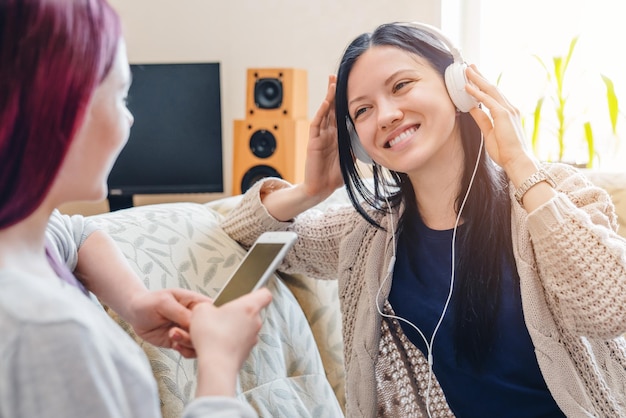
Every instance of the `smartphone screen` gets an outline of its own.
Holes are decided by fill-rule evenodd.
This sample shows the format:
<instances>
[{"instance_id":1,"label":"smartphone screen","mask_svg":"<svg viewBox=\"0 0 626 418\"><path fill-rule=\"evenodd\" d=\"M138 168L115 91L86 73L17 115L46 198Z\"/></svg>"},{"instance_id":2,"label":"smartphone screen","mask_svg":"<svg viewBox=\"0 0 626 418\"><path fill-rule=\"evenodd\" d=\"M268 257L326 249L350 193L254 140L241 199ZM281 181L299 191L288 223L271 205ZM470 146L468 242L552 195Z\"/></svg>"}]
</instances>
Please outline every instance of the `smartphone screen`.
<instances>
[{"instance_id":1,"label":"smartphone screen","mask_svg":"<svg viewBox=\"0 0 626 418\"><path fill-rule=\"evenodd\" d=\"M272 271L267 272L268 269L285 246L285 243L263 243L257 242L250 250L234 274L226 284L217 297L214 302L214 306L219 306L250 292L255 289L260 279L264 280L274 272Z\"/></svg>"}]
</instances>

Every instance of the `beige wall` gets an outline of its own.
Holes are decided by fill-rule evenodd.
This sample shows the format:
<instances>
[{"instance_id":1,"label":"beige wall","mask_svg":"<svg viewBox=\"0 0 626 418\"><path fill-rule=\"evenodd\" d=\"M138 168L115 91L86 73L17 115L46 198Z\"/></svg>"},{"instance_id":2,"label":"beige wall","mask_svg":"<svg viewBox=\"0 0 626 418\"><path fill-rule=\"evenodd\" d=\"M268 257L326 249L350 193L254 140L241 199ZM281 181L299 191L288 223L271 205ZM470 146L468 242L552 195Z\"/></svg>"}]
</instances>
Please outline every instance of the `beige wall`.
<instances>
[{"instance_id":1,"label":"beige wall","mask_svg":"<svg viewBox=\"0 0 626 418\"><path fill-rule=\"evenodd\" d=\"M182 0L109 0L122 16L130 63L202 61L220 61L222 74L222 110L225 193L212 195L148 196L136 198L136 204L151 203L170 200L208 200L230 194L231 186L233 119L244 119L246 69L260 67L294 67L307 69L309 82L308 113L312 117L324 95L328 75L335 72L340 55L347 44L358 34L371 30L378 24L389 21L418 20L440 26L442 3L461 0ZM101 205L73 205L65 208L67 212L95 212L107 209Z\"/></svg>"}]
</instances>

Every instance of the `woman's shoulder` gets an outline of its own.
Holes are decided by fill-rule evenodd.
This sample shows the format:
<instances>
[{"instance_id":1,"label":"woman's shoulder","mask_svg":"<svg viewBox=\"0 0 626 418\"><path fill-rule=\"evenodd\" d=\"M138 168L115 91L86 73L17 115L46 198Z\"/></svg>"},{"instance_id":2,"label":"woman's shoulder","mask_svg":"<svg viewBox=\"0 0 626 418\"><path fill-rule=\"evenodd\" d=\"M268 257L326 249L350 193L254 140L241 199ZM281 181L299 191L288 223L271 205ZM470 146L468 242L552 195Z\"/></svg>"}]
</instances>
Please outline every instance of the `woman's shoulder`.
<instances>
[{"instance_id":1,"label":"woman's shoulder","mask_svg":"<svg viewBox=\"0 0 626 418\"><path fill-rule=\"evenodd\" d=\"M0 311L8 323L16 324L20 327L45 327L57 324L70 327L83 328L100 327L103 309L79 289L55 277L46 278L11 269L1 269L0 274Z\"/></svg>"},{"instance_id":2,"label":"woman's shoulder","mask_svg":"<svg viewBox=\"0 0 626 418\"><path fill-rule=\"evenodd\" d=\"M38 344L44 341L54 342L60 339L86 346L96 346L108 349L115 346L125 351L139 351L140 349L124 331L114 323L104 310L79 289L54 277L45 278L14 270L2 269L0 275L0 333L8 340L15 339Z\"/></svg>"},{"instance_id":3,"label":"woman's shoulder","mask_svg":"<svg viewBox=\"0 0 626 418\"><path fill-rule=\"evenodd\" d=\"M0 293L0 306L6 309L11 308L15 306L19 307L18 311L27 313L31 310L40 311L48 305L59 304L58 302L65 302L65 284L60 279L50 278L46 278L17 269L0 269L0 282L2 290Z\"/></svg>"}]
</instances>

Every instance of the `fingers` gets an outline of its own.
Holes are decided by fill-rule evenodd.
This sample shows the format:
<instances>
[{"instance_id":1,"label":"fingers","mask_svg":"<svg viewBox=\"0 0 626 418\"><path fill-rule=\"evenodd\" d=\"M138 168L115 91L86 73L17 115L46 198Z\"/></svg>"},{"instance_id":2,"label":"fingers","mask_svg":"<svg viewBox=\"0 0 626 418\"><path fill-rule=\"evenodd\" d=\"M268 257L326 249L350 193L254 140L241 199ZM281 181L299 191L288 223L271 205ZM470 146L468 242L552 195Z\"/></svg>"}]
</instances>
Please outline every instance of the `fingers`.
<instances>
[{"instance_id":1,"label":"fingers","mask_svg":"<svg viewBox=\"0 0 626 418\"><path fill-rule=\"evenodd\" d=\"M325 101L327 101L331 104L334 104L336 89L336 76L334 75L330 75L328 80L327 93L325 97Z\"/></svg>"},{"instance_id":2,"label":"fingers","mask_svg":"<svg viewBox=\"0 0 626 418\"><path fill-rule=\"evenodd\" d=\"M471 82L466 84L466 91L487 107L492 114L499 109L497 108L501 107L509 112L519 114L518 109L511 104L495 85L491 84L478 70L476 66L472 64L466 70L467 79Z\"/></svg>"},{"instance_id":3,"label":"fingers","mask_svg":"<svg viewBox=\"0 0 626 418\"><path fill-rule=\"evenodd\" d=\"M484 134L488 134L493 127L495 119L502 118L503 120L512 118L521 119L519 110L510 103L495 85L491 84L477 69L475 65L471 65L466 69L466 73L469 83L466 84L465 88L467 92L483 104L483 108L474 108L470 112ZM484 108L488 110L487 114Z\"/></svg>"},{"instance_id":4,"label":"fingers","mask_svg":"<svg viewBox=\"0 0 626 418\"><path fill-rule=\"evenodd\" d=\"M190 309L196 304L206 302L212 302L212 299L200 293L185 289L179 288L171 288L173 289L168 289L180 303Z\"/></svg>"},{"instance_id":5,"label":"fingers","mask_svg":"<svg viewBox=\"0 0 626 418\"><path fill-rule=\"evenodd\" d=\"M255 314L259 312L267 306L268 306L272 299L271 292L266 288L262 288L255 291L240 297L239 299L230 303L236 302L247 305L250 310Z\"/></svg>"},{"instance_id":6,"label":"fingers","mask_svg":"<svg viewBox=\"0 0 626 418\"><path fill-rule=\"evenodd\" d=\"M262 326L261 310L271 302L272 296L268 289L263 288L238 298L219 307L213 305L209 303L200 303L192 308L192 323L190 333L198 353L216 358L223 356L238 358L241 363L258 340L258 334ZM184 356L194 356L195 353L192 348L178 343L172 346ZM173 333L171 338L181 338L177 334ZM182 337L179 341L183 341Z\"/></svg>"},{"instance_id":7,"label":"fingers","mask_svg":"<svg viewBox=\"0 0 626 418\"><path fill-rule=\"evenodd\" d=\"M172 327L168 333L171 345L171 348L179 352L183 357L188 358L196 358L196 353L192 343L189 333L182 329L176 327Z\"/></svg>"},{"instance_id":8,"label":"fingers","mask_svg":"<svg viewBox=\"0 0 626 418\"><path fill-rule=\"evenodd\" d=\"M466 91L490 110L499 103L494 96L498 94L496 89L481 75L477 71L472 65L466 69L466 73L469 83L467 83L465 87Z\"/></svg>"},{"instance_id":9,"label":"fingers","mask_svg":"<svg viewBox=\"0 0 626 418\"><path fill-rule=\"evenodd\" d=\"M470 67L470 70L474 71L487 86L488 91L490 90L491 95L498 100L498 102L507 107L511 110L517 112L517 108L506 98L496 86L488 82L488 81L477 68L473 63Z\"/></svg>"},{"instance_id":10,"label":"fingers","mask_svg":"<svg viewBox=\"0 0 626 418\"><path fill-rule=\"evenodd\" d=\"M316 137L320 136L321 130L332 126L336 125L334 114L334 102L336 86L336 77L333 75L329 76L327 92L323 102L321 104L311 122L310 133L312 137Z\"/></svg>"},{"instance_id":11,"label":"fingers","mask_svg":"<svg viewBox=\"0 0 626 418\"><path fill-rule=\"evenodd\" d=\"M209 303L200 303L192 308L193 315L208 315L208 312L217 309L239 309L243 308L254 315L258 314L263 309L268 306L272 299L272 293L266 288L264 287L239 297L229 302L218 308Z\"/></svg>"},{"instance_id":12,"label":"fingers","mask_svg":"<svg viewBox=\"0 0 626 418\"><path fill-rule=\"evenodd\" d=\"M472 116L476 122L479 128L484 135L488 135L491 130L493 126L491 119L482 109L476 107L468 111Z\"/></svg>"},{"instance_id":13,"label":"fingers","mask_svg":"<svg viewBox=\"0 0 626 418\"><path fill-rule=\"evenodd\" d=\"M189 333L183 329L177 327L173 327L168 331L168 335L173 344L178 344L187 347L192 347L191 339Z\"/></svg>"},{"instance_id":14,"label":"fingers","mask_svg":"<svg viewBox=\"0 0 626 418\"><path fill-rule=\"evenodd\" d=\"M189 326L191 313L189 308L203 300L190 293L183 292L173 289L168 289L164 291L157 308L158 313L172 323L178 324L184 328L188 328Z\"/></svg>"}]
</instances>

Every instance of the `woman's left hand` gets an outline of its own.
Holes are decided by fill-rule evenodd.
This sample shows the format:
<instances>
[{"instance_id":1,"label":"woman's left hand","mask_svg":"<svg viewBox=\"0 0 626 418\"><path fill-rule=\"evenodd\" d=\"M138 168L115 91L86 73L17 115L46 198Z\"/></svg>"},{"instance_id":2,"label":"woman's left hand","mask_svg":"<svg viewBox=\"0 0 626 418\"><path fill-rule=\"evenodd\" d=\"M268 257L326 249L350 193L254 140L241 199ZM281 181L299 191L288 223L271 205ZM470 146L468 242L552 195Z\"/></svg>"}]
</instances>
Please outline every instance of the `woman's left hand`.
<instances>
[{"instance_id":1,"label":"woman's left hand","mask_svg":"<svg viewBox=\"0 0 626 418\"><path fill-rule=\"evenodd\" d=\"M207 302L212 302L211 299L199 293L184 289L173 288L142 292L134 297L129 301L129 311L133 313L127 320L132 326L138 336L154 345L178 350L186 359L196 357L196 353L190 338L189 331L191 316L191 311L196 304Z\"/></svg>"},{"instance_id":2,"label":"woman's left hand","mask_svg":"<svg viewBox=\"0 0 626 418\"><path fill-rule=\"evenodd\" d=\"M530 163L534 164L533 159L527 150L524 142L525 138L521 122L520 112L503 96L496 86L490 83L480 74L475 66L471 65L466 70L466 75L469 82L466 86L466 91L479 101L488 110L489 115L485 110L477 107L469 111L483 133L486 149L490 156L499 166L503 167L510 176L517 166L526 166Z\"/></svg>"}]
</instances>

